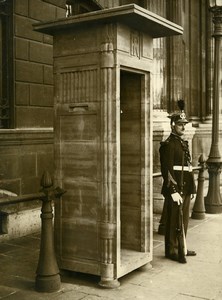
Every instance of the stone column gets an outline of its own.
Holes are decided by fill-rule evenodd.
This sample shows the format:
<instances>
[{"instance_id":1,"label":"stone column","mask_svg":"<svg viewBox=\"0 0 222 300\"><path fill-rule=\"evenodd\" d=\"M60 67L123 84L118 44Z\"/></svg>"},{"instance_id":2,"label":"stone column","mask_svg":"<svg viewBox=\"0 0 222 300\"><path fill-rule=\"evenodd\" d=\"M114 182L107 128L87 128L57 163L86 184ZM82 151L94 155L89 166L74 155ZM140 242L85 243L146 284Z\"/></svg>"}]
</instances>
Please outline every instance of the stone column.
<instances>
[{"instance_id":1,"label":"stone column","mask_svg":"<svg viewBox=\"0 0 222 300\"><path fill-rule=\"evenodd\" d=\"M209 184L208 193L205 199L205 205L207 213L222 213L222 199L220 193L220 176L222 163L222 159L219 150L219 103L220 99L221 79L221 61L220 52L222 48L222 6L217 6L210 9L213 13L214 32L213 36L215 40L214 55L214 68L213 91L213 111L212 134L212 141L210 153L209 157L207 161L208 168L209 174Z\"/></svg>"},{"instance_id":2,"label":"stone column","mask_svg":"<svg viewBox=\"0 0 222 300\"><path fill-rule=\"evenodd\" d=\"M206 105L206 114L205 123L210 124L212 124L212 108L213 88L213 76L214 62L213 64L214 58L213 59L214 53L214 41L212 38L213 24L211 18L211 14L209 11L207 14L207 21L206 19L207 27L207 53L206 51L207 59L207 64L206 83L206 94L207 98Z\"/></svg>"},{"instance_id":3,"label":"stone column","mask_svg":"<svg viewBox=\"0 0 222 300\"><path fill-rule=\"evenodd\" d=\"M145 0L144 3L144 8L145 8L150 11L151 11L163 17L166 17L166 5L167 5L165 0Z\"/></svg>"},{"instance_id":4,"label":"stone column","mask_svg":"<svg viewBox=\"0 0 222 300\"><path fill-rule=\"evenodd\" d=\"M161 120L161 112L167 109L166 85L166 38L158 38L153 40L153 70L152 75L153 89L153 104L154 114L157 118L156 117L157 123L159 114ZM161 16L166 17L166 0L145 0L144 3L144 8ZM154 120L155 123L155 117ZM162 120L159 121L162 122Z\"/></svg>"},{"instance_id":5,"label":"stone column","mask_svg":"<svg viewBox=\"0 0 222 300\"><path fill-rule=\"evenodd\" d=\"M115 7L121 5L121 0L98 0L98 3L104 8L110 8Z\"/></svg>"},{"instance_id":6,"label":"stone column","mask_svg":"<svg viewBox=\"0 0 222 300\"><path fill-rule=\"evenodd\" d=\"M167 91L168 107L168 111L171 112L177 109L177 100L184 98L184 88L183 84L184 66L184 51L182 37L180 36L174 36L176 37L171 37L167 39ZM182 13L182 0L176 1L169 1L169 4L167 6L167 17L169 20L181 25Z\"/></svg>"}]
</instances>

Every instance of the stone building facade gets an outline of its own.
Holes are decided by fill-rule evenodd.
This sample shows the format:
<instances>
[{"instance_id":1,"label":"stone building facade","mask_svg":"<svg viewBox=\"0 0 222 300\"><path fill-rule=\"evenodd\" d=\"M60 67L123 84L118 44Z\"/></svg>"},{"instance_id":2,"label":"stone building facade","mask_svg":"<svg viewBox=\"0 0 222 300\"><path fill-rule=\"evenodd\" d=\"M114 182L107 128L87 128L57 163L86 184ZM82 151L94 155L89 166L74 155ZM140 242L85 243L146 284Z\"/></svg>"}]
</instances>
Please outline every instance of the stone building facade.
<instances>
[{"instance_id":1,"label":"stone building facade","mask_svg":"<svg viewBox=\"0 0 222 300\"><path fill-rule=\"evenodd\" d=\"M40 21L55 20L66 16L65 0L8 0L0 2L0 53L2 57L0 69L0 190L6 190L20 195L37 192L40 187L40 179L44 170L48 170L52 175L54 170L53 159L53 71L52 66L53 58L52 37L38 32L33 31L32 24ZM208 10L207 1L169 0L137 0L133 2L178 24L184 28L184 35L154 40L154 62L152 78L153 110L153 157L154 172L159 172L159 142L169 134L170 130L167 114L176 109L176 101L182 97L186 103L186 111L191 121L187 129L187 135L192 147L193 164L197 166L199 155L203 153L206 159L210 151L212 123L212 92L213 70L213 44L211 15ZM0 231L11 233L14 237L28 231L13 225L13 221L24 213L25 221L20 223L30 230L35 230L39 225L39 203L15 205L2 209L6 214L1 215ZM154 210L157 214L161 212L163 200L160 194L161 178L154 179ZM98 0L97 2L103 9L131 3L131 0ZM83 10L89 8L86 4L91 1L78 1ZM34 222L34 226L30 221L30 216Z\"/></svg>"},{"instance_id":2,"label":"stone building facade","mask_svg":"<svg viewBox=\"0 0 222 300\"><path fill-rule=\"evenodd\" d=\"M2 56L1 71L0 132L0 189L12 192L18 195L28 194L38 192L40 188L40 179L45 169L53 174L53 76L52 63L53 59L52 38L48 36L33 31L32 24L40 21L60 18L65 16L64 2L59 5L59 1L37 1L31 0L13 1L9 0L0 2L1 32L1 52ZM2 239L8 235L15 236L26 233L39 227L39 203L33 203L14 205L2 208L1 223L0 230L3 234Z\"/></svg>"}]
</instances>

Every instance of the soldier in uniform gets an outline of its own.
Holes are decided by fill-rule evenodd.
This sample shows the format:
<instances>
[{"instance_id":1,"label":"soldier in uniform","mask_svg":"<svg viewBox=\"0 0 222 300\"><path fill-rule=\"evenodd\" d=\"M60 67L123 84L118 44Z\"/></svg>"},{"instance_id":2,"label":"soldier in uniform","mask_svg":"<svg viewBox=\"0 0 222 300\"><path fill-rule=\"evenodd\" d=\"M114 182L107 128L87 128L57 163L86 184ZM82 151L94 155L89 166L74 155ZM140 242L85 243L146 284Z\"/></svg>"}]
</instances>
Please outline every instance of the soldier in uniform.
<instances>
[{"instance_id":1,"label":"soldier in uniform","mask_svg":"<svg viewBox=\"0 0 222 300\"><path fill-rule=\"evenodd\" d=\"M192 256L196 255L195 251L187 250L185 237L187 232L189 217L191 195L196 193L196 188L195 186L191 163L191 159L188 142L183 139L186 124L188 123L184 110L184 101L179 99L178 104L181 111L170 116L171 121L171 134L165 141L161 142L160 150L160 155L161 171L163 179L162 193L165 199L164 207L166 220L165 221L165 256L168 258L181 263L186 263L186 256Z\"/></svg>"}]
</instances>

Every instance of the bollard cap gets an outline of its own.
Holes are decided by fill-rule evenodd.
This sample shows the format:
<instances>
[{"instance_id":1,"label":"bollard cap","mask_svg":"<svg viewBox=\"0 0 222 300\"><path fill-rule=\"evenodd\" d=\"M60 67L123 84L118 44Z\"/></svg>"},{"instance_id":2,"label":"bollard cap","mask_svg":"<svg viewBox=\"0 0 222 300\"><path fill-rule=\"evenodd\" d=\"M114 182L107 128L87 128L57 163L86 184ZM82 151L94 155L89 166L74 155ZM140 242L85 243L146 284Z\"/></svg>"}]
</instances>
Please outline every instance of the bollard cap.
<instances>
[{"instance_id":1,"label":"bollard cap","mask_svg":"<svg viewBox=\"0 0 222 300\"><path fill-rule=\"evenodd\" d=\"M41 186L44 188L49 188L53 185L53 181L51 176L49 172L48 171L44 171L44 172L41 179Z\"/></svg>"}]
</instances>

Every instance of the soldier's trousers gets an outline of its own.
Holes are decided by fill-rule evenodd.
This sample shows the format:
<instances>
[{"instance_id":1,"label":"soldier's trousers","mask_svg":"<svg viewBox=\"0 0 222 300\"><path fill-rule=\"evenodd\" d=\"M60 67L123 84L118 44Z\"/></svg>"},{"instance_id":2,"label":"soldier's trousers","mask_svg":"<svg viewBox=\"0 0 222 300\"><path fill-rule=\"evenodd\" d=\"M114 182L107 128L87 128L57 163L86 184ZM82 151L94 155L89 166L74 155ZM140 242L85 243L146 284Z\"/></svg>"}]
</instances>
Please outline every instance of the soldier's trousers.
<instances>
[{"instance_id":1,"label":"soldier's trousers","mask_svg":"<svg viewBox=\"0 0 222 300\"><path fill-rule=\"evenodd\" d=\"M165 218L166 218L165 222L165 255L167 256L173 254L179 254L178 251L178 217L179 209L177 202L173 201L170 195L169 196L165 196L165 207L166 211ZM188 226L190 210L190 203L191 195L184 195L183 198L183 204L182 208L183 214L183 222L185 234L186 236Z\"/></svg>"}]
</instances>

